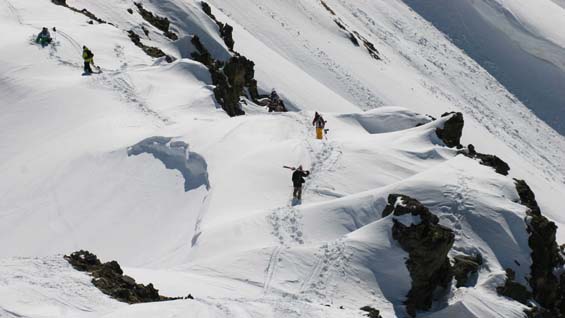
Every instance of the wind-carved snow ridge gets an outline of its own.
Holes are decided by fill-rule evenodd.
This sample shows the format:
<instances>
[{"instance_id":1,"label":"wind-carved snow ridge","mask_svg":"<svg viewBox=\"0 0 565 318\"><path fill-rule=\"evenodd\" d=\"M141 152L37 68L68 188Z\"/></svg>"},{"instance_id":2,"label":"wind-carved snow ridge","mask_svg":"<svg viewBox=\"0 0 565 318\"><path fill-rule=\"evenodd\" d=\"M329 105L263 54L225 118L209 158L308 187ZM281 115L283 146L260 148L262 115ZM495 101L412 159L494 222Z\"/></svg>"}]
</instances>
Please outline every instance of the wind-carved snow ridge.
<instances>
[{"instance_id":1,"label":"wind-carved snow ridge","mask_svg":"<svg viewBox=\"0 0 565 318\"><path fill-rule=\"evenodd\" d=\"M147 153L152 155L163 163L167 169L174 169L180 171L185 180L185 191L196 189L204 185L209 190L210 186L208 178L207 165L205 160L201 155L189 151L189 145L182 141L175 141L171 142L172 138L156 136L145 139L128 149L128 156L137 155Z\"/></svg>"}]
</instances>

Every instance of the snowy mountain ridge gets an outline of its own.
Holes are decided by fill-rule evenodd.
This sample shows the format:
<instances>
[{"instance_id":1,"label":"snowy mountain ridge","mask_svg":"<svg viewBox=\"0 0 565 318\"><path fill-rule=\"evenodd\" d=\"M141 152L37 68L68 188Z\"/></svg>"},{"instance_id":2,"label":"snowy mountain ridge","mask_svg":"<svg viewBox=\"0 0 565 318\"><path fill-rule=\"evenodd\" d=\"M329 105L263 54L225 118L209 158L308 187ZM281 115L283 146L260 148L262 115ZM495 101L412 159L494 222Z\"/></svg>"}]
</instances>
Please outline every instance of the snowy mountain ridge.
<instances>
[{"instance_id":1,"label":"snowy mountain ridge","mask_svg":"<svg viewBox=\"0 0 565 318\"><path fill-rule=\"evenodd\" d=\"M558 244L565 241L560 194L565 193L564 138L541 121L479 66L400 1L308 1L210 0L214 20L205 12L200 1L140 1L145 9L170 21L169 34L147 21L132 0L66 0L67 7L47 1L1 1L0 24L9 31L0 50L1 143L0 222L0 317L20 317L296 317L364 317L363 305L377 308L382 317L522 317L529 303L551 310L556 301L542 296L541 289L555 286L530 279L563 274L563 265L536 255L536 243L543 239ZM270 113L249 95L242 98L243 116L229 117L222 108L211 64L194 61L195 34L214 60L226 62L239 53L254 62L254 78L260 95L276 88L290 112ZM194 299L125 305L96 290L87 274L76 271L61 256L85 248L107 261L118 260L126 274L168 296L194 295ZM292 204L289 166L310 169L301 206ZM461 125L449 111L461 112L465 122L461 144L474 144L479 154L466 147L450 147L440 132ZM81 76L81 45L91 48L103 73ZM460 262L477 266L462 283L440 279ZM532 294L523 305L497 289L517 283ZM53 45L43 48L32 43L41 26L55 27ZM316 141L311 121L316 110L329 122L326 138ZM234 51L230 50L217 22L233 26ZM487 154L496 155L510 166L508 177L491 167L501 163ZM514 178L526 180L535 195L528 191ZM554 243L544 255L560 255ZM428 255L437 266L406 265L425 263ZM428 274L430 286L415 284ZM440 234L442 240L428 239L427 232ZM422 245L411 249L413 235ZM542 214L559 226L556 231ZM407 196L390 203L396 194ZM536 237L536 230L550 236ZM431 295L437 286L443 293ZM435 241L441 248L429 248Z\"/></svg>"}]
</instances>

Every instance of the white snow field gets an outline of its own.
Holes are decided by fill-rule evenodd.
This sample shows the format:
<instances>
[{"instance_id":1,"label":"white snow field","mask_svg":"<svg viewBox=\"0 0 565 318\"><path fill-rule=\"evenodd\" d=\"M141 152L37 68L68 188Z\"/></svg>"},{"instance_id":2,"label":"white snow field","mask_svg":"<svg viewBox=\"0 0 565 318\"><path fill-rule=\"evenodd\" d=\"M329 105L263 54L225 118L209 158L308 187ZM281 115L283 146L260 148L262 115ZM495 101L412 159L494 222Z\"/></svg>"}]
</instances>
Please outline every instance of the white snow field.
<instances>
[{"instance_id":1,"label":"white snow field","mask_svg":"<svg viewBox=\"0 0 565 318\"><path fill-rule=\"evenodd\" d=\"M180 40L171 41L142 19L131 0L66 0L71 7L85 8L111 24L88 24L89 18L46 0L0 0L0 27L3 31L0 57L0 317L195 317L199 318L290 317L364 317L360 307L369 305L380 310L383 317L407 317L403 304L412 282L405 264L408 255L391 236L393 216L381 217L389 193L401 193L418 199L456 233L451 255L482 253L485 262L473 287L453 288L422 317L522 317L525 306L496 294L496 287L504 283L506 267L516 271L518 281L525 284L531 264L525 221L526 206L520 205L512 177L526 180L535 193L543 213L558 224L558 242L565 243L565 221L561 202L565 189L565 140L534 115L493 78L399 0L327 0L335 16L316 0L210 0L215 17L234 26L235 50L254 61L260 91L267 94L274 86L292 111L273 114L247 100L246 115L230 118L215 101L208 69L189 58L191 35L198 35L216 58L227 59L231 54L219 36L216 24L202 12L200 0L141 1L146 8L169 19ZM84 248L105 261L116 259L137 282L152 283L166 296L193 295L196 299L129 305L113 300L94 287L87 274L74 270L61 256ZM465 117L463 144L473 143L480 152L495 154L511 165L507 178L445 146L435 133L449 117L430 120L448 111L461 111ZM282 167L301 165L310 170L301 205L291 206L291 171ZM135 30L145 44L158 47L178 59L172 63L149 57L128 38L129 29ZM373 59L363 46L356 47L332 19L336 19L374 44L382 60ZM90 46L103 73L82 77L81 45ZM325 140L315 140L311 121L315 110L323 113L330 130ZM56 27L53 44L43 49L32 42L42 26ZM184 154L189 154L186 166L170 170L164 165ZM160 137L145 143L154 153L132 153L133 146L151 137ZM185 179L184 167L201 179L196 185Z\"/></svg>"}]
</instances>

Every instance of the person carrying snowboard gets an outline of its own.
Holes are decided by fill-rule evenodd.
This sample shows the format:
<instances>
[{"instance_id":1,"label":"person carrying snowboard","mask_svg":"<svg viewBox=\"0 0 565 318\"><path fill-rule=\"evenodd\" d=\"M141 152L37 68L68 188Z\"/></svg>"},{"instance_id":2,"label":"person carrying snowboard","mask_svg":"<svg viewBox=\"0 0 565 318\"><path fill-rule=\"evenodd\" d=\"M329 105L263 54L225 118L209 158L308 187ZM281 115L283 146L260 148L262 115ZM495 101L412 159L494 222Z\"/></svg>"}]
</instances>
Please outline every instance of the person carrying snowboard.
<instances>
[{"instance_id":1,"label":"person carrying snowboard","mask_svg":"<svg viewBox=\"0 0 565 318\"><path fill-rule=\"evenodd\" d=\"M315 112L315 116L312 122L316 129L316 138L321 140L322 138L323 140L324 130L324 129L326 122L321 115L317 112Z\"/></svg>"},{"instance_id":2,"label":"person carrying snowboard","mask_svg":"<svg viewBox=\"0 0 565 318\"><path fill-rule=\"evenodd\" d=\"M294 170L294 171L292 175L292 180L294 189L293 192L293 198L297 200L301 200L302 188L302 186L305 182L304 178L309 176L310 172L308 170L304 171L301 165L297 168L292 170Z\"/></svg>"},{"instance_id":3,"label":"person carrying snowboard","mask_svg":"<svg viewBox=\"0 0 565 318\"><path fill-rule=\"evenodd\" d=\"M93 73L91 66L91 65L93 62L93 53L85 46L83 46L83 52L82 56L84 61L84 72L85 74L89 74Z\"/></svg>"},{"instance_id":4,"label":"person carrying snowboard","mask_svg":"<svg viewBox=\"0 0 565 318\"><path fill-rule=\"evenodd\" d=\"M52 39L49 30L45 27L43 27L41 32L38 35L35 42L43 46L44 47L51 43L52 41Z\"/></svg>"}]
</instances>

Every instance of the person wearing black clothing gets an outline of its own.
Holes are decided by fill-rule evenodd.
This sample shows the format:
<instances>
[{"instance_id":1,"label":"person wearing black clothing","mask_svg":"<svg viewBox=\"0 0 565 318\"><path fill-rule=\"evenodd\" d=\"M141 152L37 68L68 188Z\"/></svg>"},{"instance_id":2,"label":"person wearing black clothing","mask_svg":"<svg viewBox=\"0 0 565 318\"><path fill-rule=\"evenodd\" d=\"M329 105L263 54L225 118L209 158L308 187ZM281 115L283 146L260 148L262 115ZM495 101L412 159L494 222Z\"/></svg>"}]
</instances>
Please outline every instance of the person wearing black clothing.
<instances>
[{"instance_id":1,"label":"person wearing black clothing","mask_svg":"<svg viewBox=\"0 0 565 318\"><path fill-rule=\"evenodd\" d=\"M44 47L51 43L52 41L51 35L46 27L43 27L41 32L38 35L36 39L36 43L38 43L42 45Z\"/></svg>"},{"instance_id":2,"label":"person wearing black clothing","mask_svg":"<svg viewBox=\"0 0 565 318\"><path fill-rule=\"evenodd\" d=\"M294 185L293 197L298 200L301 200L302 188L303 183L305 183L304 177L308 177L310 173L310 172L306 170L305 172L302 167L303 166L299 166L293 173L292 175L293 187Z\"/></svg>"},{"instance_id":3,"label":"person wearing black clothing","mask_svg":"<svg viewBox=\"0 0 565 318\"><path fill-rule=\"evenodd\" d=\"M94 55L90 49L85 46L83 46L83 52L82 56L84 61L84 72L85 74L89 74L93 73L91 66L91 65L93 62L93 57Z\"/></svg>"}]
</instances>

